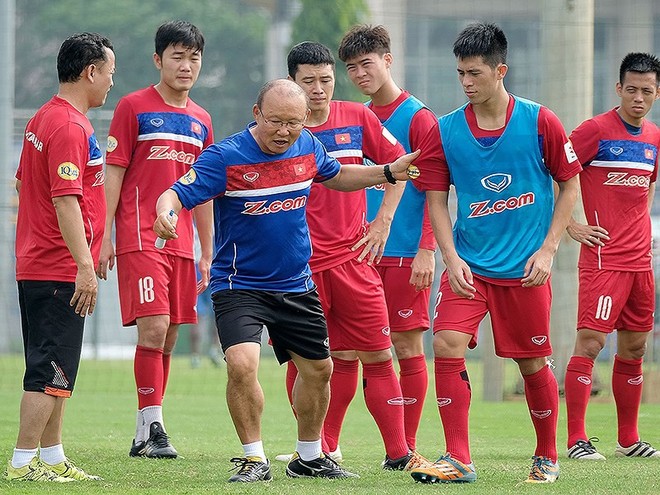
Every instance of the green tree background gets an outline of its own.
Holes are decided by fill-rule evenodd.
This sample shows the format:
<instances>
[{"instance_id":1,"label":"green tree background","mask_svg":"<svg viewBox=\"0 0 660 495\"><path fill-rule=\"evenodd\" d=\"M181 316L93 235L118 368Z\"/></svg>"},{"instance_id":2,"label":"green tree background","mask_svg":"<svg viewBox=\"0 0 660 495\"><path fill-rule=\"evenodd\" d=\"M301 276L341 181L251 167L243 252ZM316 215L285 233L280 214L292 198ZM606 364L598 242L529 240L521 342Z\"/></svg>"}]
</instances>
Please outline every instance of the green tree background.
<instances>
[{"instance_id":1,"label":"green tree background","mask_svg":"<svg viewBox=\"0 0 660 495\"><path fill-rule=\"evenodd\" d=\"M115 84L103 109L112 110L121 96L158 81L158 73L153 64L153 39L157 26L170 19L184 19L198 25L206 39L201 75L190 96L212 114L216 139L241 130L252 117L251 108L258 90L265 81L265 59L267 34L274 5L298 14L293 23L292 42L286 49L301 40L315 40L328 45L335 54L341 37L354 24L367 18L367 8L364 0L319 1L315 0L280 0L276 2L248 0L56 0L16 0L16 71L15 104L17 108L37 108L57 92L56 56L62 40L74 33L85 31L98 32L112 39L117 57L117 70L114 80ZM343 64L338 60L336 97L347 99L364 99L348 81Z\"/></svg>"},{"instance_id":2,"label":"green tree background","mask_svg":"<svg viewBox=\"0 0 660 495\"><path fill-rule=\"evenodd\" d=\"M368 20L369 10L365 0L344 0L339 2L312 0L299 0L302 8L300 13L293 22L292 31L292 42L289 48L299 42L307 40L319 42L329 47L336 59L336 82L335 99L363 101L365 98L353 85L348 78L343 64L336 54L339 44L344 34L354 25Z\"/></svg>"}]
</instances>

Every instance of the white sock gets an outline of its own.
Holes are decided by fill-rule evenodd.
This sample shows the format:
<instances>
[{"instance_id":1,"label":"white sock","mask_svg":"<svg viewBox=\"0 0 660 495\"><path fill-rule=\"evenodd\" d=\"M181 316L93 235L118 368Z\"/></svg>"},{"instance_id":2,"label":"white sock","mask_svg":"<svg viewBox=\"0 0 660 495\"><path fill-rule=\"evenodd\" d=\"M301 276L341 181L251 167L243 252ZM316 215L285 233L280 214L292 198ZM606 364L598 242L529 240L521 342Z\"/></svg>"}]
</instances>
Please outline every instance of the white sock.
<instances>
[{"instance_id":1,"label":"white sock","mask_svg":"<svg viewBox=\"0 0 660 495\"><path fill-rule=\"evenodd\" d=\"M43 462L47 464L52 465L58 464L62 462L66 459L63 448L62 444L58 444L53 446L47 447L42 447L40 450L40 458Z\"/></svg>"},{"instance_id":2,"label":"white sock","mask_svg":"<svg viewBox=\"0 0 660 495\"><path fill-rule=\"evenodd\" d=\"M146 441L146 438L144 434L145 430L144 423L144 419L141 410L137 410L136 423L135 443L137 444L141 442Z\"/></svg>"},{"instance_id":3,"label":"white sock","mask_svg":"<svg viewBox=\"0 0 660 495\"><path fill-rule=\"evenodd\" d=\"M149 438L150 426L152 423L156 422L160 423L164 431L166 432L163 419L162 406L148 406L141 410L143 421L142 431L141 434L143 437L141 441L145 441ZM136 442L138 441L136 438Z\"/></svg>"},{"instance_id":4,"label":"white sock","mask_svg":"<svg viewBox=\"0 0 660 495\"><path fill-rule=\"evenodd\" d=\"M315 441L302 441L298 440L296 446L296 450L302 460L306 461L310 461L321 457L322 449L321 439Z\"/></svg>"},{"instance_id":5,"label":"white sock","mask_svg":"<svg viewBox=\"0 0 660 495\"><path fill-rule=\"evenodd\" d=\"M27 465L36 457L37 453L37 449L21 449L15 448L13 452L11 463L12 467L18 469L23 467Z\"/></svg>"},{"instance_id":6,"label":"white sock","mask_svg":"<svg viewBox=\"0 0 660 495\"><path fill-rule=\"evenodd\" d=\"M264 449L262 441L257 441L251 443L242 445L244 452L245 457L259 457L264 463L267 460Z\"/></svg>"}]
</instances>

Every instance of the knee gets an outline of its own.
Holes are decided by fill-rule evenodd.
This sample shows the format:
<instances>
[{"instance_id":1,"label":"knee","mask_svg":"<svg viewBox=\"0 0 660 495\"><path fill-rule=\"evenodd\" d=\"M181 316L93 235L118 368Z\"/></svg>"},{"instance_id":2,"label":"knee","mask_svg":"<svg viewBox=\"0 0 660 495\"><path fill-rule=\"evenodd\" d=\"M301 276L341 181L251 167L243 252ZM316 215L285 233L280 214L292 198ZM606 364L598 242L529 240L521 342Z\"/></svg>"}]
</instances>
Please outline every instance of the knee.
<instances>
[{"instance_id":1,"label":"knee","mask_svg":"<svg viewBox=\"0 0 660 495\"><path fill-rule=\"evenodd\" d=\"M306 362L304 366L299 366L298 369L300 378L306 383L314 383L323 386L329 384L333 369L332 360L329 358L326 359L318 360L310 360Z\"/></svg>"},{"instance_id":2,"label":"knee","mask_svg":"<svg viewBox=\"0 0 660 495\"><path fill-rule=\"evenodd\" d=\"M586 357L592 360L596 360L601 350L603 349L604 343L598 339L594 338L579 338L576 343L575 354L581 356Z\"/></svg>"},{"instance_id":3,"label":"knee","mask_svg":"<svg viewBox=\"0 0 660 495\"><path fill-rule=\"evenodd\" d=\"M626 349L619 349L616 353L625 359L634 360L642 359L646 352L647 346L645 341L643 342L635 343L627 346Z\"/></svg>"},{"instance_id":4,"label":"knee","mask_svg":"<svg viewBox=\"0 0 660 495\"><path fill-rule=\"evenodd\" d=\"M520 371L521 375L526 376L531 375L540 371L543 367L547 365L547 358L543 357L533 358L514 359L518 366Z\"/></svg>"}]
</instances>

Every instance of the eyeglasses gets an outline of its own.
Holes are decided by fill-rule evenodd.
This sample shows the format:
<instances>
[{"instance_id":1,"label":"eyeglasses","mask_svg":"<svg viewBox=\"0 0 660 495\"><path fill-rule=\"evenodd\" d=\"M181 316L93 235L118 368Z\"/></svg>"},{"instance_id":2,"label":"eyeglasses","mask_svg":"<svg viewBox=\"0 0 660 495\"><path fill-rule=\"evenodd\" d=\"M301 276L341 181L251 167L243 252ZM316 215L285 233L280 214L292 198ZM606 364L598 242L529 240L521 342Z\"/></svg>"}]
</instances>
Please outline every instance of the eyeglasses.
<instances>
[{"instance_id":1,"label":"eyeglasses","mask_svg":"<svg viewBox=\"0 0 660 495\"><path fill-rule=\"evenodd\" d=\"M296 121L298 120L290 121L283 121L275 119L267 119L264 115L260 108L258 110L261 115L263 119L265 124L273 129L280 129L285 126L289 131L300 131L304 126L306 118L302 121Z\"/></svg>"}]
</instances>

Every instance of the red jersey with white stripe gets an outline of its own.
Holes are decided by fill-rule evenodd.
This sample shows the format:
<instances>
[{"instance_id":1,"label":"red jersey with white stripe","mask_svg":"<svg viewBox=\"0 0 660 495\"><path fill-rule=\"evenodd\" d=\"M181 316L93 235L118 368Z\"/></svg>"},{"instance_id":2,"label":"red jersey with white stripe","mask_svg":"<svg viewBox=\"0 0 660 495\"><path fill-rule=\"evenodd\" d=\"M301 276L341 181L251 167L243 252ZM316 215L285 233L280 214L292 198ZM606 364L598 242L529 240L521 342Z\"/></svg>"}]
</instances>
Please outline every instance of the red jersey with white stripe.
<instances>
[{"instance_id":1,"label":"red jersey with white stripe","mask_svg":"<svg viewBox=\"0 0 660 495\"><path fill-rule=\"evenodd\" d=\"M350 248L364 236L367 227L366 216L366 198L364 190L345 192L333 190L314 182L311 189L307 210L307 219L312 240L313 253L309 263L314 273L337 266L352 258L358 256L359 252L353 252ZM322 125L307 128L321 141L329 154L343 164L363 164L366 159L378 164L391 163L406 152L392 135L383 126L375 114L364 105L357 102L331 101L329 119Z\"/></svg>"},{"instance_id":2,"label":"red jersey with white stripe","mask_svg":"<svg viewBox=\"0 0 660 495\"><path fill-rule=\"evenodd\" d=\"M156 214L155 206L158 197L180 177L186 174L203 149L213 142L211 117L205 110L189 98L185 109L167 105L153 85L125 96L119 101L110 126L106 158L106 163L126 168L120 197L115 216L117 255L134 251L154 251L156 236L152 229ZM177 224L178 238L167 242L161 253L194 259L193 244L192 211L182 211Z\"/></svg>"},{"instance_id":3,"label":"red jersey with white stripe","mask_svg":"<svg viewBox=\"0 0 660 495\"><path fill-rule=\"evenodd\" d=\"M649 185L657 180L658 150L660 146L660 129L650 121L644 119L640 134L635 135L625 126L616 108L585 121L569 135L575 151L584 168L580 175L582 197L587 223L591 225L599 225L607 230L610 238L603 247L582 245L578 267L625 271L646 271L652 269L651 237L651 225L648 204Z\"/></svg>"},{"instance_id":4,"label":"red jersey with white stripe","mask_svg":"<svg viewBox=\"0 0 660 495\"><path fill-rule=\"evenodd\" d=\"M16 178L21 181L16 234L16 280L33 280L75 282L77 267L62 236L52 198L72 195L78 197L86 235L95 266L98 262L105 223L105 205L103 161L101 151L92 126L87 117L62 98L55 96L41 107L27 124L23 141L23 146Z\"/></svg>"}]
</instances>

